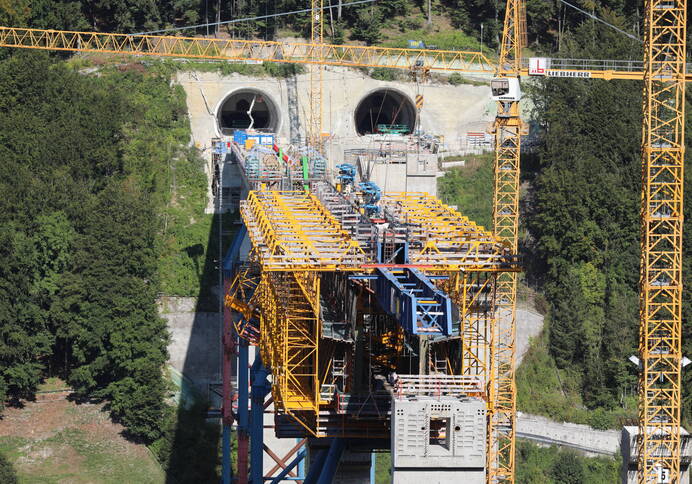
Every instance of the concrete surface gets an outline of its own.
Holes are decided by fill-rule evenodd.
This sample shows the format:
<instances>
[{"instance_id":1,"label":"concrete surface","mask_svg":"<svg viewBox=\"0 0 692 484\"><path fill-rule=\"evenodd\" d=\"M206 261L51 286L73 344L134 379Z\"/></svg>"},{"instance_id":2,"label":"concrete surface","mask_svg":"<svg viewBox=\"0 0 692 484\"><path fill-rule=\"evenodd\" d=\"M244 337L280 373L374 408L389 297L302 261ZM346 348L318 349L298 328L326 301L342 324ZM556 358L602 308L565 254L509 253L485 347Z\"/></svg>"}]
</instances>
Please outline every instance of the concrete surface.
<instances>
[{"instance_id":1,"label":"concrete surface","mask_svg":"<svg viewBox=\"0 0 692 484\"><path fill-rule=\"evenodd\" d=\"M323 108L323 133L330 133L326 146L331 167L343 161L343 150L353 148L374 148L380 145L370 136L358 136L355 127L354 113L361 100L379 88L395 89L413 102L417 94L424 95L424 103L420 116L420 129L427 133L443 136L447 149L457 151L465 142L465 133L484 131L494 117L495 105L491 100L489 88L485 86L437 84L422 84L417 88L416 83L377 81L358 71L339 67L326 67L324 73ZM175 81L186 90L188 111L192 132L192 142L202 150L208 150L211 138L220 136L221 132L217 122L217 115L223 103L230 94L242 89L252 88L259 91L277 107L280 115L277 132L279 144L286 145L293 140L304 138L308 117L309 74L305 73L289 79L245 76L237 74L227 76L208 72L179 72ZM434 192L437 167L433 166L424 173L412 173L411 166L406 169L410 177L408 189ZM213 172L210 157L206 151L206 172L210 179ZM213 211L210 183L207 212ZM390 184L398 178L389 173Z\"/></svg>"},{"instance_id":2,"label":"concrete surface","mask_svg":"<svg viewBox=\"0 0 692 484\"><path fill-rule=\"evenodd\" d=\"M603 431L594 429L586 425L560 422L556 422L547 418L518 412L517 421L517 437L525 438L544 445L559 445L563 447L571 448L590 456L613 456L620 450L620 432L616 430Z\"/></svg>"},{"instance_id":3,"label":"concrete surface","mask_svg":"<svg viewBox=\"0 0 692 484\"><path fill-rule=\"evenodd\" d=\"M192 381L198 388L206 394L208 383L216 383L220 381L220 366L221 346L220 319L218 313L195 312L196 298L181 298L165 297L159 299L159 307L160 315L166 319L171 338L168 348L169 354L169 364L176 370Z\"/></svg>"},{"instance_id":4,"label":"concrete surface","mask_svg":"<svg viewBox=\"0 0 692 484\"><path fill-rule=\"evenodd\" d=\"M517 332L516 339L516 350L517 366L520 364L529 348L530 339L538 336L543 328L544 320L544 316L529 308L517 308L516 315Z\"/></svg>"}]
</instances>

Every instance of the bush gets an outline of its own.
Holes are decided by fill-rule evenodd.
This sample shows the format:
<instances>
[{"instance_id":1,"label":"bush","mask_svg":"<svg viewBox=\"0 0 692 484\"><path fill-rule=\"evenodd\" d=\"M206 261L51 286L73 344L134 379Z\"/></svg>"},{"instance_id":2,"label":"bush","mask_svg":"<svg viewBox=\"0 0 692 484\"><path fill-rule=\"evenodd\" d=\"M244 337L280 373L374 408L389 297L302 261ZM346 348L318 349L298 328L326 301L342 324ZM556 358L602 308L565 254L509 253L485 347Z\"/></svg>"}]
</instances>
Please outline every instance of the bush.
<instances>
[{"instance_id":1,"label":"bush","mask_svg":"<svg viewBox=\"0 0 692 484\"><path fill-rule=\"evenodd\" d=\"M585 480L584 466L578 456L573 452L561 452L551 469L551 476L558 482L562 484L582 484Z\"/></svg>"},{"instance_id":2,"label":"bush","mask_svg":"<svg viewBox=\"0 0 692 484\"><path fill-rule=\"evenodd\" d=\"M380 29L382 21L381 14L375 10L370 11L363 11L359 12L358 17L352 29L351 37L355 40L360 40L366 42L367 45L372 45L378 42L382 36Z\"/></svg>"},{"instance_id":3,"label":"bush","mask_svg":"<svg viewBox=\"0 0 692 484\"><path fill-rule=\"evenodd\" d=\"M398 70L389 68L375 68L370 72L370 77L377 80L386 81L394 81L401 80L402 75Z\"/></svg>"},{"instance_id":4,"label":"bush","mask_svg":"<svg viewBox=\"0 0 692 484\"><path fill-rule=\"evenodd\" d=\"M14 468L7 458L2 454L0 454L0 482L4 484L15 484L19 482Z\"/></svg>"},{"instance_id":5,"label":"bush","mask_svg":"<svg viewBox=\"0 0 692 484\"><path fill-rule=\"evenodd\" d=\"M461 84L463 83L463 79L459 73L452 73L448 78L448 82L452 85L456 86Z\"/></svg>"},{"instance_id":6,"label":"bush","mask_svg":"<svg viewBox=\"0 0 692 484\"><path fill-rule=\"evenodd\" d=\"M422 28L423 24L422 20L418 18L405 18L400 20L398 24L400 32L405 32L411 30L418 30Z\"/></svg>"},{"instance_id":7,"label":"bush","mask_svg":"<svg viewBox=\"0 0 692 484\"><path fill-rule=\"evenodd\" d=\"M280 63L268 62L264 64L264 68L266 72L269 76L283 79L287 78L303 73L305 69L303 65L296 64L290 63Z\"/></svg>"}]
</instances>

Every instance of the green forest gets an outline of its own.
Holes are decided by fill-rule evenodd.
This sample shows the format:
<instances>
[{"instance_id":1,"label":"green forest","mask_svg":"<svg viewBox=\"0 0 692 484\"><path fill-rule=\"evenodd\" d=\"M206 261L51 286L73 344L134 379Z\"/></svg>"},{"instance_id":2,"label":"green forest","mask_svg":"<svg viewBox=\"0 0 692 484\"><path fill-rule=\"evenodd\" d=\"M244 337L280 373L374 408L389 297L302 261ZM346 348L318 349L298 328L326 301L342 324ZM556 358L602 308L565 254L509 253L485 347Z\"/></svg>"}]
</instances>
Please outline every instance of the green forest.
<instances>
[{"instance_id":1,"label":"green forest","mask_svg":"<svg viewBox=\"0 0 692 484\"><path fill-rule=\"evenodd\" d=\"M76 70L80 64L50 58L47 54L5 52L0 63L0 238L0 402L14 403L31 398L44 378L56 376L69 383L77 400L106 403L112 417L126 427L130 439L149 444L166 467L176 439L184 438L191 450L204 433L204 426L192 421L197 431L183 437L175 431L180 422L193 416L177 416L166 401L172 390L162 371L167 360L168 331L155 306L159 293L204 297L204 261L212 224L211 215L205 216L206 178L197 151L187 147L190 137L183 88L170 86L170 70L163 66L145 70L140 64L102 68L98 76L85 76Z\"/></svg>"}]
</instances>

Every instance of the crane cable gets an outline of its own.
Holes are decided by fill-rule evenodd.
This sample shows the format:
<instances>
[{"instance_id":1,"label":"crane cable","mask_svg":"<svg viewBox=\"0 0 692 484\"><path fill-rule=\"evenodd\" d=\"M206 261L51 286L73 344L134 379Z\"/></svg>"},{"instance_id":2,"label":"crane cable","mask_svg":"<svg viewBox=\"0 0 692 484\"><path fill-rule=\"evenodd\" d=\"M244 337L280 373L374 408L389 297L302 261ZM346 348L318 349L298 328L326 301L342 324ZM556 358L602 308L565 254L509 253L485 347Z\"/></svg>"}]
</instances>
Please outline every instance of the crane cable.
<instances>
[{"instance_id":1,"label":"crane cable","mask_svg":"<svg viewBox=\"0 0 692 484\"><path fill-rule=\"evenodd\" d=\"M183 30L199 28L211 26L217 26L256 20L263 19L272 18L302 13L311 12L313 9L302 9L293 11L274 14L236 19L226 21L205 23L180 27L173 27L154 31L140 32L127 35L145 35L156 34L166 32ZM341 7L346 7L361 4L377 2L377 0L358 0L351 2L342 4ZM322 10L338 8L338 5L330 5L319 8Z\"/></svg>"},{"instance_id":2,"label":"crane cable","mask_svg":"<svg viewBox=\"0 0 692 484\"><path fill-rule=\"evenodd\" d=\"M641 43L644 43L640 38L621 29L601 19L595 15L576 6L564 0L558 0L562 3L603 24L610 27L618 32L623 34L628 37Z\"/></svg>"}]
</instances>

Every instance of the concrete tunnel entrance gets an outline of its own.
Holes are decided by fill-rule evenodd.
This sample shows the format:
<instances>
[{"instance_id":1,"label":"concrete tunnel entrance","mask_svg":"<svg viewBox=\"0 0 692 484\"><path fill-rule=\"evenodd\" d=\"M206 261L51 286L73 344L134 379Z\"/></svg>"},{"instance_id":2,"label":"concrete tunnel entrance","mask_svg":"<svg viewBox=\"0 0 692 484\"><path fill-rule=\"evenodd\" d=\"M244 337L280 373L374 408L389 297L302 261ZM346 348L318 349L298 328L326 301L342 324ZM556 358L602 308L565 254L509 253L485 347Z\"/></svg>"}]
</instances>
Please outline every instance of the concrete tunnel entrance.
<instances>
[{"instance_id":1,"label":"concrete tunnel entrance","mask_svg":"<svg viewBox=\"0 0 692 484\"><path fill-rule=\"evenodd\" d=\"M364 135L380 133L382 125L396 125L401 127L404 135L414 132L416 121L416 109L410 98L397 90L382 88L372 92L360 101L354 113L356 131L358 135Z\"/></svg>"},{"instance_id":2,"label":"concrete tunnel entrance","mask_svg":"<svg viewBox=\"0 0 692 484\"><path fill-rule=\"evenodd\" d=\"M263 131L276 132L279 124L279 114L276 106L269 96L257 89L245 88L234 92L228 95L219 108L217 115L217 121L220 131L225 135L231 135L234 129L245 129L252 128Z\"/></svg>"}]
</instances>

